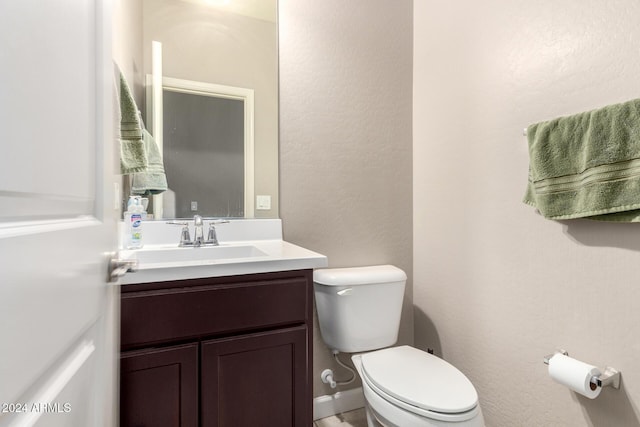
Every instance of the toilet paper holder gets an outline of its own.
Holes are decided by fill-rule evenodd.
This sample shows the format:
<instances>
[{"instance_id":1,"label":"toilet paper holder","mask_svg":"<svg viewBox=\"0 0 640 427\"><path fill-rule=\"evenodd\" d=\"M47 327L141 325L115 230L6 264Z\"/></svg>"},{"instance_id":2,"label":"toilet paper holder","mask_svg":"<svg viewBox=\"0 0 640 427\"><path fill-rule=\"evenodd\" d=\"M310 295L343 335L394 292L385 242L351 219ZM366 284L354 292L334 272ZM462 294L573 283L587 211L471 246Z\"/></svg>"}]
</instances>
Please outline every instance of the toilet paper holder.
<instances>
[{"instance_id":1,"label":"toilet paper holder","mask_svg":"<svg viewBox=\"0 0 640 427\"><path fill-rule=\"evenodd\" d=\"M598 376L592 377L590 382L598 387L605 387L610 386L618 390L620 386L620 380L621 374L617 369L610 367L605 367L604 371ZM562 354L568 357L568 352L564 350L560 349L554 353L548 355L543 358L543 362L548 365L551 358L556 354Z\"/></svg>"}]
</instances>

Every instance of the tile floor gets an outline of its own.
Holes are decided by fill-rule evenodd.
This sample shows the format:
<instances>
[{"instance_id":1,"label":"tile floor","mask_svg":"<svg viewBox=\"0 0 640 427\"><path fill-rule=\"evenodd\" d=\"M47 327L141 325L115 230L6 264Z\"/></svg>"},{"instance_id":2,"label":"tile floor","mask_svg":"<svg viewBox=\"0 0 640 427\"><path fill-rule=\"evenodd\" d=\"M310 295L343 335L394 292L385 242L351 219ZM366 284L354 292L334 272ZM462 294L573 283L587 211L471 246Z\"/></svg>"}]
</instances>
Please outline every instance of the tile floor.
<instances>
[{"instance_id":1,"label":"tile floor","mask_svg":"<svg viewBox=\"0 0 640 427\"><path fill-rule=\"evenodd\" d=\"M314 427L367 427L366 416L364 408L363 408L347 412L318 420L314 422Z\"/></svg>"}]
</instances>

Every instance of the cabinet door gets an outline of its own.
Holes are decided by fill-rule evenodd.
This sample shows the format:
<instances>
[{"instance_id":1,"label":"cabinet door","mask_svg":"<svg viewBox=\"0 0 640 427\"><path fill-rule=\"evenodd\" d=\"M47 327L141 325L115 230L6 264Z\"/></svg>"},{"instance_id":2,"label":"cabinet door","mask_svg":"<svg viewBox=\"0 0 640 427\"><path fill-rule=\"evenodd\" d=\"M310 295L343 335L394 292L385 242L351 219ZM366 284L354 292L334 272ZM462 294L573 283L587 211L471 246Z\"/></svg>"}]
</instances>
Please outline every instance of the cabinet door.
<instances>
[{"instance_id":1,"label":"cabinet door","mask_svg":"<svg viewBox=\"0 0 640 427\"><path fill-rule=\"evenodd\" d=\"M207 341L202 343L201 354L201 383L202 427L309 427L312 423L311 404L311 386L308 376L310 366L307 342L307 329L305 325L293 328L289 328L231 338Z\"/></svg>"},{"instance_id":2,"label":"cabinet door","mask_svg":"<svg viewBox=\"0 0 640 427\"><path fill-rule=\"evenodd\" d=\"M166 348L145 350L123 353L121 357L120 421L120 427L198 427L198 344L191 344Z\"/></svg>"}]
</instances>

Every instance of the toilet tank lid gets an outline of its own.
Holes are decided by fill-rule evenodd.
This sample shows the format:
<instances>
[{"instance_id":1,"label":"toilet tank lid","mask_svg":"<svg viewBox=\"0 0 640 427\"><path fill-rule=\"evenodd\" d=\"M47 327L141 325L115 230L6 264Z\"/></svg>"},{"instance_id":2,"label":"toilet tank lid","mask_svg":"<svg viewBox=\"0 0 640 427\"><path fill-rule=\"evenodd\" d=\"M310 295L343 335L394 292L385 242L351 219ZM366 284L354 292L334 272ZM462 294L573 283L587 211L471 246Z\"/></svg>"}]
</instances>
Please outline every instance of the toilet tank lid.
<instances>
[{"instance_id":1,"label":"toilet tank lid","mask_svg":"<svg viewBox=\"0 0 640 427\"><path fill-rule=\"evenodd\" d=\"M357 267L345 268L319 269L314 271L314 282L324 285L331 286L347 286L405 281L407 277L403 270L391 265L379 265L377 266Z\"/></svg>"}]
</instances>

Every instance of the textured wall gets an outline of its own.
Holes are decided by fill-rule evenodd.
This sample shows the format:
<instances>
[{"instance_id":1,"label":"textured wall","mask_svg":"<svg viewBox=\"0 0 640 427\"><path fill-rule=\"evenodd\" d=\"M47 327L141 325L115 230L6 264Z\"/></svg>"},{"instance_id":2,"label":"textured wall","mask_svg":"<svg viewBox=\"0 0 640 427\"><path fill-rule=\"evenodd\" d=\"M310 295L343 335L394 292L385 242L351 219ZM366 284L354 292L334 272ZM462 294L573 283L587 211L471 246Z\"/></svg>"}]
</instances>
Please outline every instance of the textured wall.
<instances>
[{"instance_id":1,"label":"textured wall","mask_svg":"<svg viewBox=\"0 0 640 427\"><path fill-rule=\"evenodd\" d=\"M390 263L403 269L411 276L412 227L411 222L412 203L411 196L412 2L392 0L323 1L301 0L280 0L279 5L280 57L280 211L287 240L327 255L331 267L357 266ZM314 394L318 396L335 392L319 381L320 370L329 367L345 372L334 365L317 329L314 356ZM410 343L413 338L411 299L412 290L410 281L407 288L399 342Z\"/></svg>"},{"instance_id":2,"label":"textured wall","mask_svg":"<svg viewBox=\"0 0 640 427\"><path fill-rule=\"evenodd\" d=\"M532 123L638 97L640 93L640 3L634 0L601 1L597 0L492 0L483 2L423 0L414 2L414 267L415 343L420 348L432 347L466 374L477 387L488 426L574 426L639 427L640 377L640 286L636 283L640 252L640 225L606 224L581 220L562 222L547 221L521 202L527 178L528 156L522 129ZM572 393L549 378L541 357L562 347L575 357L600 366L610 365L622 370L622 389L606 389L594 402Z\"/></svg>"},{"instance_id":3,"label":"textured wall","mask_svg":"<svg viewBox=\"0 0 640 427\"><path fill-rule=\"evenodd\" d=\"M143 66L142 37L143 37L141 24L142 20L142 0L115 0L113 3L113 58L123 73L133 93L136 102L140 107L144 102L143 90L144 83Z\"/></svg>"}]
</instances>

